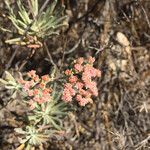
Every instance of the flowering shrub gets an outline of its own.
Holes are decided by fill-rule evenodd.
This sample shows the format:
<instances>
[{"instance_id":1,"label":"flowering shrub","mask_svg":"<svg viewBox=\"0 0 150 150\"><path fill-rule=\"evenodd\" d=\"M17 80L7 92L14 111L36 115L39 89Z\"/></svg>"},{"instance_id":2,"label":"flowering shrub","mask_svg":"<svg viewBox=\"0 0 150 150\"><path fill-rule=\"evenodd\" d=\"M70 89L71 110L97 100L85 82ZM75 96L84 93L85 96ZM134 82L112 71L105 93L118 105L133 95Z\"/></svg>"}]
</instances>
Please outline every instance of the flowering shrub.
<instances>
[{"instance_id":1,"label":"flowering shrub","mask_svg":"<svg viewBox=\"0 0 150 150\"><path fill-rule=\"evenodd\" d=\"M63 87L59 84L54 76L56 70L54 70L53 74L49 75L39 76L37 75L35 70L32 70L27 73L27 78L23 78L21 75L17 80L7 71L6 74L5 80L1 79L0 78L0 82L4 84L6 89L13 90L13 98L17 98L17 92L23 101L29 108L26 115L21 116L28 119L27 123L25 127L15 128L16 132L21 135L20 140L22 144L19 148L22 147L26 147L29 149L33 147L40 146L47 142L51 136L55 136L62 132L63 126L63 118L68 114L69 110L69 105L66 104L66 102L71 102L74 98L80 106L84 106L89 103L93 103L92 96L98 96L98 91L96 83L95 78L101 76L101 72L97 69L93 67L93 62L94 64L95 59L89 56L88 59L84 59L81 57L74 61L71 69L66 69L64 79L65 83Z\"/></svg>"},{"instance_id":2,"label":"flowering shrub","mask_svg":"<svg viewBox=\"0 0 150 150\"><path fill-rule=\"evenodd\" d=\"M63 125L63 120L62 118L66 116L68 111L68 107L65 103L60 100L61 98L62 88L57 84L58 83L53 81L54 79L53 75L45 75L40 77L37 75L35 70L32 70L27 73L27 78L23 80L22 75L20 78L16 80L9 72L6 72L6 75L5 80L1 79L0 78L0 82L4 84L7 89L12 90L13 90L13 93L18 93L27 106L29 106L29 109L25 115L21 117L23 117L26 121L26 117L27 117L28 123L25 127L18 128L14 128L16 132L21 135L20 138L20 143L24 144L24 146L29 147L33 147L38 146L47 142L51 136L55 136L58 135L59 137L58 133L62 131ZM17 98L17 94L14 95L13 98Z\"/></svg>"},{"instance_id":3,"label":"flowering shrub","mask_svg":"<svg viewBox=\"0 0 150 150\"><path fill-rule=\"evenodd\" d=\"M100 77L101 75L101 74L100 70L94 68L93 65L95 59L90 56L87 60L83 60L85 59L81 57L74 61L73 67L69 70L68 68L65 72L66 77L67 75L67 83L65 83L63 93L62 99L66 102L71 102L75 97L75 99L79 104L80 106L84 106L88 103L92 103L92 96L98 96L98 91L96 82L94 80L95 77Z\"/></svg>"}]
</instances>

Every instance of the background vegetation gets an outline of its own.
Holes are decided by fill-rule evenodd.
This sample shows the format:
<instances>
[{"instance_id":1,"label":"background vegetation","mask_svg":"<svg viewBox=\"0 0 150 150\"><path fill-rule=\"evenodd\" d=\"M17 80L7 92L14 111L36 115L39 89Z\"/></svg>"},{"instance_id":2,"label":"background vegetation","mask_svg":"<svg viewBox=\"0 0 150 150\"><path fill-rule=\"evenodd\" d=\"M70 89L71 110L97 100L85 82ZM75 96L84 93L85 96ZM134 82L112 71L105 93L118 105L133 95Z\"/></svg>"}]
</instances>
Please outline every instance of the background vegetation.
<instances>
[{"instance_id":1,"label":"background vegetation","mask_svg":"<svg viewBox=\"0 0 150 150\"><path fill-rule=\"evenodd\" d=\"M10 45L4 41L17 37L16 30L8 18L8 10L4 1L0 1L0 25L10 30L14 33L5 32L3 29L0 35L0 73L2 78L5 69L17 76L18 71L24 73L32 69L36 70L39 75L43 75L49 73L54 65L58 67L61 72L73 60L79 57L94 56L96 60L95 66L102 71L102 77L98 80L99 96L94 99L94 103L84 107L79 108L77 112L70 114L68 118L65 118L64 125L66 129L66 135L60 139L52 138L46 149L55 149L68 150L66 149L93 150L146 150L150 149L150 74L150 0L66 0L62 1L58 1L58 5L65 5L64 15L68 15L68 26L61 28L60 35L51 37L41 42L42 46L37 49L30 47L18 45ZM0 149L7 150L15 149L18 145L18 140L14 132L14 128L22 125L24 121L19 118L27 110L16 100L9 100L10 93L0 86ZM11 0L11 8L17 8L16 1ZM41 0L39 6L43 6L43 1ZM22 1L26 4L28 1Z\"/></svg>"}]
</instances>

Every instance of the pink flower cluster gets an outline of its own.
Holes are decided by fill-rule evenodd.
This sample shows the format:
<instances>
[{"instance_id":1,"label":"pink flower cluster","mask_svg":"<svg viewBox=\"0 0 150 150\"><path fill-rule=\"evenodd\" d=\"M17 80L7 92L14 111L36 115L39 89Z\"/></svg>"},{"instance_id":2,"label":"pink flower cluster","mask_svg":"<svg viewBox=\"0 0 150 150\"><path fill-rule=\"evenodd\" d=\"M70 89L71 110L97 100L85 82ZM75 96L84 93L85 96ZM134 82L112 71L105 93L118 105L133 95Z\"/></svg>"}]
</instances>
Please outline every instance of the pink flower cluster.
<instances>
[{"instance_id":1,"label":"pink flower cluster","mask_svg":"<svg viewBox=\"0 0 150 150\"><path fill-rule=\"evenodd\" d=\"M31 80L25 81L27 80L19 79L18 81L22 86L22 90L26 93L29 98L30 99L29 104L31 107L31 109L34 109L36 104L39 103L37 104L41 104L43 103L51 100L51 94L52 90L46 87L46 85L48 82L50 80L48 75L45 75L41 77L41 80L39 77L36 73L36 71L32 70L27 73L27 74L30 79Z\"/></svg>"},{"instance_id":2,"label":"pink flower cluster","mask_svg":"<svg viewBox=\"0 0 150 150\"><path fill-rule=\"evenodd\" d=\"M67 76L67 82L64 86L64 92L63 90L62 100L66 102L71 102L73 99L74 97L77 102L78 102L80 106L84 106L88 103L92 103L92 96L98 96L98 91L96 82L94 80L95 77L100 77L101 75L101 71L93 67L93 62L94 64L95 59L91 57L88 57L87 60L85 60L81 57L74 61L73 68L69 70L69 69L65 71L65 75Z\"/></svg>"}]
</instances>

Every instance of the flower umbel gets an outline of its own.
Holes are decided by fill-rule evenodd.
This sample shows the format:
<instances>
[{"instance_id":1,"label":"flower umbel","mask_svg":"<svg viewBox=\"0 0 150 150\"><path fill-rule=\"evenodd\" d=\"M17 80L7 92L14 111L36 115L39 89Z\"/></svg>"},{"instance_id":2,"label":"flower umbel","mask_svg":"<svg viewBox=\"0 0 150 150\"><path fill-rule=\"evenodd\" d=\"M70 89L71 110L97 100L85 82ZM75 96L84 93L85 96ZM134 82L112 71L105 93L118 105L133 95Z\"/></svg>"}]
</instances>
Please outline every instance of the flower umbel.
<instances>
[{"instance_id":1,"label":"flower umbel","mask_svg":"<svg viewBox=\"0 0 150 150\"><path fill-rule=\"evenodd\" d=\"M66 102L70 102L74 99L78 102L80 106L84 106L89 103L92 103L92 96L98 96L98 91L96 81L95 83L94 78L102 76L100 70L97 69L93 67L93 64L95 60L96 59L90 56L85 60L81 57L74 61L73 68L69 70L68 68L65 72L66 77L67 75L67 83L65 83L64 88L62 99L62 100Z\"/></svg>"},{"instance_id":2,"label":"flower umbel","mask_svg":"<svg viewBox=\"0 0 150 150\"><path fill-rule=\"evenodd\" d=\"M37 75L35 70L32 70L27 73L27 74L30 79L29 81L23 80L24 79L20 80L17 81L21 84L22 88L26 94L29 100L29 104L31 107L31 109L35 109L34 108L36 104L37 102L37 104L41 104L45 102L51 101L51 94L52 90L51 89L46 87L49 80L50 80L49 75L45 75L41 77L41 80L38 75Z\"/></svg>"}]
</instances>

